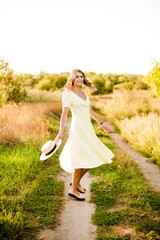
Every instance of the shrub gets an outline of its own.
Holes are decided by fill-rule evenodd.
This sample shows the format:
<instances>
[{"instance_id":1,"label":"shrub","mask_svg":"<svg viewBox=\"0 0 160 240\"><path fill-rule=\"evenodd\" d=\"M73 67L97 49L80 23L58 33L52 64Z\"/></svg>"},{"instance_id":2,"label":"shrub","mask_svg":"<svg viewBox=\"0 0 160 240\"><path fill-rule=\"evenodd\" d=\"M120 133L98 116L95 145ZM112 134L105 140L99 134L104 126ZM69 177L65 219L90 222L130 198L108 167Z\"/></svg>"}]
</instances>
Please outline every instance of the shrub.
<instances>
[{"instance_id":1,"label":"shrub","mask_svg":"<svg viewBox=\"0 0 160 240\"><path fill-rule=\"evenodd\" d=\"M114 85L119 83L119 75L118 74L114 74L108 73L106 76L107 81L108 80Z\"/></svg>"},{"instance_id":2,"label":"shrub","mask_svg":"<svg viewBox=\"0 0 160 240\"><path fill-rule=\"evenodd\" d=\"M141 81L137 81L135 85L135 89L140 90L148 90L149 88L145 83Z\"/></svg>"},{"instance_id":3,"label":"shrub","mask_svg":"<svg viewBox=\"0 0 160 240\"><path fill-rule=\"evenodd\" d=\"M130 82L123 82L125 83L116 84L113 88L113 90L125 90L123 89L128 90L132 90L134 87L134 83Z\"/></svg>"},{"instance_id":4,"label":"shrub","mask_svg":"<svg viewBox=\"0 0 160 240\"><path fill-rule=\"evenodd\" d=\"M60 77L57 77L56 81L55 79L55 84L56 88L61 88L65 85L67 81L67 77L63 76L58 76Z\"/></svg>"},{"instance_id":5,"label":"shrub","mask_svg":"<svg viewBox=\"0 0 160 240\"><path fill-rule=\"evenodd\" d=\"M24 83L21 81L16 81L18 80L14 78L13 74L13 70L10 69L9 66L8 62L2 59L0 59L0 77L1 89L3 93L2 98L3 96L3 102L9 103L7 102L13 102L18 103L23 100L27 97L27 93L25 88L24 87Z\"/></svg>"},{"instance_id":6,"label":"shrub","mask_svg":"<svg viewBox=\"0 0 160 240\"><path fill-rule=\"evenodd\" d=\"M32 88L34 88L35 85L39 83L39 79L35 76L31 74L26 74L25 78L26 80L26 85Z\"/></svg>"},{"instance_id":7,"label":"shrub","mask_svg":"<svg viewBox=\"0 0 160 240\"><path fill-rule=\"evenodd\" d=\"M55 85L54 84L49 81L51 80L47 80L43 79L45 80L41 80L39 84L37 86L39 90L48 90L46 91L51 90L55 90Z\"/></svg>"},{"instance_id":8,"label":"shrub","mask_svg":"<svg viewBox=\"0 0 160 240\"><path fill-rule=\"evenodd\" d=\"M110 80L106 80L105 85L105 89L104 87L105 91L105 92L109 93L113 92L113 85L111 81Z\"/></svg>"},{"instance_id":9,"label":"shrub","mask_svg":"<svg viewBox=\"0 0 160 240\"><path fill-rule=\"evenodd\" d=\"M143 82L150 86L151 87L151 91L152 95L156 97L160 97L160 63L156 62L158 61L153 60L152 65L153 63L153 67L151 71L143 78Z\"/></svg>"},{"instance_id":10,"label":"shrub","mask_svg":"<svg viewBox=\"0 0 160 240\"><path fill-rule=\"evenodd\" d=\"M119 75L118 83L122 83L128 81L128 79L126 75L121 75L120 77Z\"/></svg>"},{"instance_id":11,"label":"shrub","mask_svg":"<svg viewBox=\"0 0 160 240\"><path fill-rule=\"evenodd\" d=\"M93 82L94 86L98 89L94 92L92 92L92 96L93 95L104 93L105 87L105 80L103 79L101 79L97 77L96 76L93 80Z\"/></svg>"}]
</instances>

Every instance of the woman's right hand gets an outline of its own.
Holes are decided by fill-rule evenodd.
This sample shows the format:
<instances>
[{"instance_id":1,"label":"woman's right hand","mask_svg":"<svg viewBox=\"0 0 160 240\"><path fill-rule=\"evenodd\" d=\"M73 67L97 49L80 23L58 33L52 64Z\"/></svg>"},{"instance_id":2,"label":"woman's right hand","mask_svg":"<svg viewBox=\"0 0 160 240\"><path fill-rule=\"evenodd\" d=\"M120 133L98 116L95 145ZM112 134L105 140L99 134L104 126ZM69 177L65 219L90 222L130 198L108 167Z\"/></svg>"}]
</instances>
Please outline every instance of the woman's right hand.
<instances>
[{"instance_id":1,"label":"woman's right hand","mask_svg":"<svg viewBox=\"0 0 160 240\"><path fill-rule=\"evenodd\" d=\"M107 133L111 131L108 127L106 123L103 123L101 126L106 133L107 131Z\"/></svg>"},{"instance_id":2,"label":"woman's right hand","mask_svg":"<svg viewBox=\"0 0 160 240\"><path fill-rule=\"evenodd\" d=\"M55 140L55 144L57 144L60 138L61 140L63 137L63 133L58 133L58 134L55 139L54 142Z\"/></svg>"}]
</instances>

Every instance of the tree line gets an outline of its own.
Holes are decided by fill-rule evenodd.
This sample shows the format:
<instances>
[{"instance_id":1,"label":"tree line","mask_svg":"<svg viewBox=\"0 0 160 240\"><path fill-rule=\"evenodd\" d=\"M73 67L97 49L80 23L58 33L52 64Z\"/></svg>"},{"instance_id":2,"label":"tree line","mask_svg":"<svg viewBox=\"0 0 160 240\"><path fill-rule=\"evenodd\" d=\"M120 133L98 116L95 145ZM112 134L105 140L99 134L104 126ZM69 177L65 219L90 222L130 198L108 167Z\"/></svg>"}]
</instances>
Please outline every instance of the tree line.
<instances>
[{"instance_id":1,"label":"tree line","mask_svg":"<svg viewBox=\"0 0 160 240\"><path fill-rule=\"evenodd\" d=\"M50 91L52 92L63 88L66 83L70 73L68 72L63 72L59 74L53 73L49 73L42 71L36 74L24 73L14 73L12 69L9 67L9 63L3 59L0 59L0 104L11 102L17 102L24 101L27 96L27 88L42 90ZM90 79L97 89L97 91L91 93L92 95L105 94L113 92L115 90L122 90L126 89L130 90L137 89L142 89L151 90L153 96L158 97L160 96L160 65L155 59L152 63L153 67L151 71L145 76L141 74L138 75L134 74L117 74L109 73L105 74L101 73L98 74L94 72L85 72L86 76Z\"/></svg>"}]
</instances>

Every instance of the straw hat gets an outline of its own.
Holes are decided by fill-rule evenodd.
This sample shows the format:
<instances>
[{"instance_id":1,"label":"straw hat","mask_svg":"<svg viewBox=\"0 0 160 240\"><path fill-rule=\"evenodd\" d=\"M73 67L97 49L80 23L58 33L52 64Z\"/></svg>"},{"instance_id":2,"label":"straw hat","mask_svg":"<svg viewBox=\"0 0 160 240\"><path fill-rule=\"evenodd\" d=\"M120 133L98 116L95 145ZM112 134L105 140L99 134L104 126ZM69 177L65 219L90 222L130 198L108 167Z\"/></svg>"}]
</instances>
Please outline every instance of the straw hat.
<instances>
[{"instance_id":1,"label":"straw hat","mask_svg":"<svg viewBox=\"0 0 160 240\"><path fill-rule=\"evenodd\" d=\"M40 157L40 160L45 160L52 156L58 149L60 146L62 142L62 141L60 138L57 144L55 144L55 141L50 140L45 143L42 147L41 149L42 153Z\"/></svg>"}]
</instances>

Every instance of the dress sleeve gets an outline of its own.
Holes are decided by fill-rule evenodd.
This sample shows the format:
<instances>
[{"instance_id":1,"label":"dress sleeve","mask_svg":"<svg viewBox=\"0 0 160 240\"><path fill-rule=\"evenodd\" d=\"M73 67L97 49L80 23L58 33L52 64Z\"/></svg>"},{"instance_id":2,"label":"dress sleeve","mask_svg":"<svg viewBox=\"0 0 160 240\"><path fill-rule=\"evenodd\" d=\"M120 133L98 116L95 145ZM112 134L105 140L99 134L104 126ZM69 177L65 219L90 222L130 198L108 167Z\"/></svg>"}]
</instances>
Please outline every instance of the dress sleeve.
<instances>
[{"instance_id":1,"label":"dress sleeve","mask_svg":"<svg viewBox=\"0 0 160 240\"><path fill-rule=\"evenodd\" d=\"M68 91L69 92L65 91L62 93L62 106L65 107L70 107L71 105L71 101L72 103L71 98L71 93Z\"/></svg>"}]
</instances>

